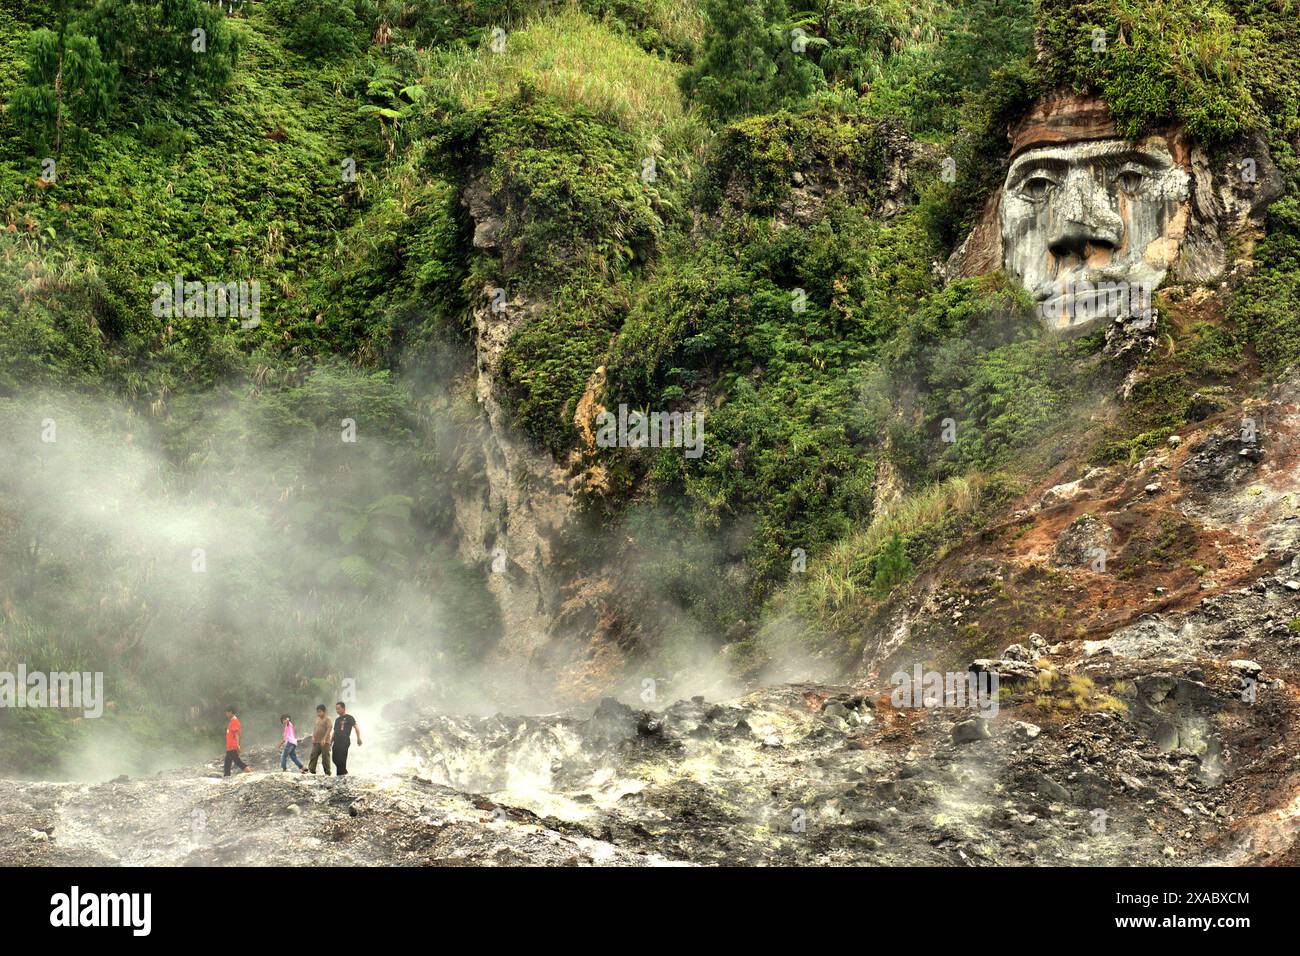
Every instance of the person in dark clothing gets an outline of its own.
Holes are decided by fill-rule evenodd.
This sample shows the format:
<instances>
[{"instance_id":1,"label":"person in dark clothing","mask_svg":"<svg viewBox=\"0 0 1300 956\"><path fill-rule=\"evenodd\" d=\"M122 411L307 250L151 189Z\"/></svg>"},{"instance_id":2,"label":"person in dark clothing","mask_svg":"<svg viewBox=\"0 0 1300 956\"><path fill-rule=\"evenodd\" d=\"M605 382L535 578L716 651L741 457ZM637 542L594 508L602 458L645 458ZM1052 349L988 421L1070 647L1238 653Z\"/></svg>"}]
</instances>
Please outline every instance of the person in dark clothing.
<instances>
[{"instance_id":1,"label":"person in dark clothing","mask_svg":"<svg viewBox=\"0 0 1300 956\"><path fill-rule=\"evenodd\" d=\"M241 745L241 726L233 707L228 707L225 712L228 723L226 731L226 750L223 776L229 777L233 766L237 766L245 773L252 772L250 767L244 764L240 757L239 752Z\"/></svg>"},{"instance_id":2,"label":"person in dark clothing","mask_svg":"<svg viewBox=\"0 0 1300 956\"><path fill-rule=\"evenodd\" d=\"M351 734L355 729L358 747L362 745L362 740L359 728L355 719L352 715L346 713L346 705L340 700L336 705L336 711L338 715L334 723L333 733L332 755L336 777L348 774L347 765L348 751L351 741Z\"/></svg>"}]
</instances>

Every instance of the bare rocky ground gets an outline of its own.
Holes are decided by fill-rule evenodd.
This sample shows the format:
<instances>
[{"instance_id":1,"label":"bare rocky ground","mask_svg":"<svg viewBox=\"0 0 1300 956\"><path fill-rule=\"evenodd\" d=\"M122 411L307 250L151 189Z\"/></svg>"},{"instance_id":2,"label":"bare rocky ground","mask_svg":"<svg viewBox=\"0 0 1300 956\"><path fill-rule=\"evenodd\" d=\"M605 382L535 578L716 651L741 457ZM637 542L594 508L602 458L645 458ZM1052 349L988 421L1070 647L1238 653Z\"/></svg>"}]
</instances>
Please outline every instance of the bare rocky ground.
<instances>
[{"instance_id":1,"label":"bare rocky ground","mask_svg":"<svg viewBox=\"0 0 1300 956\"><path fill-rule=\"evenodd\" d=\"M0 863L7 865L593 865L737 864L1006 865L1292 863L1300 816L1300 760L1294 746L1298 707L1292 687L1250 664L1216 664L1196 652L1297 651L1300 636L1274 643L1269 621L1300 614L1300 596L1276 579L1213 599L1187 617L1153 621L1112 638L1126 653L1098 652L1067 667L1112 690L1121 709L1047 711L1039 689L1004 691L1001 709L988 723L945 709L894 709L886 693L849 686L782 685L719 704L695 698L659 711L639 711L607 699L589 716L497 717L415 716L402 729L406 744L389 752L353 748L357 772L344 780L279 772L271 752L253 753L254 773L221 779L213 764L102 784L0 782ZM1178 633L1194 633L1198 641L1174 659L1145 657ZM1242 675L1257 679L1254 703L1242 700Z\"/></svg>"}]
</instances>

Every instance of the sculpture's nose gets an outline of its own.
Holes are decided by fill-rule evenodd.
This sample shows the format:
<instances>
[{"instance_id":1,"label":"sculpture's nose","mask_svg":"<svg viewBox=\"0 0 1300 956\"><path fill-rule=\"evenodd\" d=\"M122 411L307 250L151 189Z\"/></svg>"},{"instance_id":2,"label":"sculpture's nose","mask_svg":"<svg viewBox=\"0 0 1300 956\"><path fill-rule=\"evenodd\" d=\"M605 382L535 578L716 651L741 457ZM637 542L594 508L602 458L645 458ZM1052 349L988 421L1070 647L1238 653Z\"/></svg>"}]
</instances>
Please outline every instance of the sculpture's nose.
<instances>
[{"instance_id":1,"label":"sculpture's nose","mask_svg":"<svg viewBox=\"0 0 1300 956\"><path fill-rule=\"evenodd\" d=\"M1099 250L1112 251L1119 246L1123 238L1123 220L1112 206L1110 196L1105 188L1088 170L1073 170L1067 178L1053 216L1049 236L1049 250L1059 260L1075 259L1084 263Z\"/></svg>"}]
</instances>

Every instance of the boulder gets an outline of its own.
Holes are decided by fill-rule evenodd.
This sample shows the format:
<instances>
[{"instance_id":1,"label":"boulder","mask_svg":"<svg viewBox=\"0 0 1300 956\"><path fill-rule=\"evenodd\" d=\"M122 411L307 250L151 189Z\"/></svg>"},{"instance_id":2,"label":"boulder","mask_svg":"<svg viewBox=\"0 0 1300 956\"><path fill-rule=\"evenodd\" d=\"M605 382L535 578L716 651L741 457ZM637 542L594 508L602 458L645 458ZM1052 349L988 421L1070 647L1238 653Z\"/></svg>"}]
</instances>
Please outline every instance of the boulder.
<instances>
[{"instance_id":1,"label":"boulder","mask_svg":"<svg viewBox=\"0 0 1300 956\"><path fill-rule=\"evenodd\" d=\"M1031 740L1037 738L1041 732L1041 728L1037 725L1023 721L1016 721L1013 725L1017 738L1025 740Z\"/></svg>"},{"instance_id":2,"label":"boulder","mask_svg":"<svg viewBox=\"0 0 1300 956\"><path fill-rule=\"evenodd\" d=\"M1059 534L1053 554L1054 562L1061 566L1081 567L1090 565L1095 559L1098 552L1105 552L1110 544L1112 534L1110 528L1095 515L1088 513L1078 517Z\"/></svg>"},{"instance_id":3,"label":"boulder","mask_svg":"<svg viewBox=\"0 0 1300 956\"><path fill-rule=\"evenodd\" d=\"M1036 679L1038 672L1037 668L1031 663L1019 660L997 659L990 659L986 658L973 661L967 670L976 673L987 672L997 675L1000 683L1007 683Z\"/></svg>"},{"instance_id":4,"label":"boulder","mask_svg":"<svg viewBox=\"0 0 1300 956\"><path fill-rule=\"evenodd\" d=\"M985 718L971 718L954 724L952 731L952 740L958 744L965 744L987 739L991 736Z\"/></svg>"},{"instance_id":5,"label":"boulder","mask_svg":"<svg viewBox=\"0 0 1300 956\"><path fill-rule=\"evenodd\" d=\"M1262 672L1262 666L1252 660L1240 659L1228 661L1228 667L1235 672L1245 677L1253 678L1257 679Z\"/></svg>"}]
</instances>

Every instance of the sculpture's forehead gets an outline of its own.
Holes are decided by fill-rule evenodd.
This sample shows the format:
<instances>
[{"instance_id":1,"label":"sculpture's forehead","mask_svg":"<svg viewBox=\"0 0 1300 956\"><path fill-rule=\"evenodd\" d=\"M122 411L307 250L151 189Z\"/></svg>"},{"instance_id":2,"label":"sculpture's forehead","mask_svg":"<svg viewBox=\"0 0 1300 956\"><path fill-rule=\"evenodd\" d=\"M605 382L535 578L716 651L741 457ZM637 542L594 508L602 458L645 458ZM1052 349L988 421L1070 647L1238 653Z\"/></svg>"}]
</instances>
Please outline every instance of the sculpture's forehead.
<instances>
[{"instance_id":1,"label":"sculpture's forehead","mask_svg":"<svg viewBox=\"0 0 1300 956\"><path fill-rule=\"evenodd\" d=\"M1165 141L1159 137L1152 137L1137 143L1117 138L1042 146L1026 150L1017 155L1010 166L1012 172L1021 167L1038 164L1081 165L1132 160L1160 168L1168 168L1174 166L1174 159Z\"/></svg>"}]
</instances>

